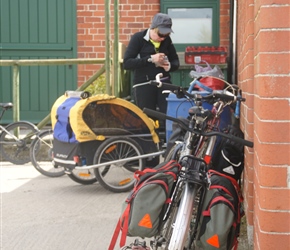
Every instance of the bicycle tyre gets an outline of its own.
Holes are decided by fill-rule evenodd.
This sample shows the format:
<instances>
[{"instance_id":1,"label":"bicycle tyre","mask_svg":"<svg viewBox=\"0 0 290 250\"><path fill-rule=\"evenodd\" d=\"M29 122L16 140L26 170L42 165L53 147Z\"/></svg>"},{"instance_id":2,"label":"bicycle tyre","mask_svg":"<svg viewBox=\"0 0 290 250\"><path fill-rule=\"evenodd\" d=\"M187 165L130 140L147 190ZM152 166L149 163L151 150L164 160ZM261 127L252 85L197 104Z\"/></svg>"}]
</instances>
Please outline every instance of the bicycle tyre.
<instances>
[{"instance_id":1,"label":"bicycle tyre","mask_svg":"<svg viewBox=\"0 0 290 250\"><path fill-rule=\"evenodd\" d=\"M68 177L74 181L80 184L85 185L89 185L93 184L97 182L97 180L95 176L94 171L93 169L73 169L68 172L67 173Z\"/></svg>"},{"instance_id":2,"label":"bicycle tyre","mask_svg":"<svg viewBox=\"0 0 290 250\"><path fill-rule=\"evenodd\" d=\"M163 218L164 220L160 230L160 232L155 238L152 245L153 249L161 249L168 250L169 245L173 230L178 210L182 192L182 189L180 185L184 185L180 182L177 182L175 185L174 191L171 197L171 203L167 209L165 217ZM172 146L172 147L169 151L164 160L165 162L171 160L179 160L179 153L181 149L183 144L179 143Z\"/></svg>"},{"instance_id":3,"label":"bicycle tyre","mask_svg":"<svg viewBox=\"0 0 290 250\"><path fill-rule=\"evenodd\" d=\"M42 174L48 177L59 177L64 175L65 174L64 169L63 167L55 165L53 159L53 132L51 129L40 132L37 136L33 141L31 145L30 154L31 161L36 170L40 172Z\"/></svg>"},{"instance_id":4,"label":"bicycle tyre","mask_svg":"<svg viewBox=\"0 0 290 250\"><path fill-rule=\"evenodd\" d=\"M0 135L0 153L2 158L16 165L20 165L28 163L31 161L30 156L30 149L32 142L36 135L39 131L37 127L33 124L25 121L18 122L12 123L4 128L9 132L3 131ZM14 135L15 137L11 136Z\"/></svg>"},{"instance_id":5,"label":"bicycle tyre","mask_svg":"<svg viewBox=\"0 0 290 250\"><path fill-rule=\"evenodd\" d=\"M174 225L172 232L172 235L170 239L169 245L169 249L184 250L189 250L193 248L189 248L185 247L191 242L190 235L190 228L192 220L191 221L193 211L194 203L197 192L197 188L195 185L191 185L187 183L186 182L181 198Z\"/></svg>"},{"instance_id":6,"label":"bicycle tyre","mask_svg":"<svg viewBox=\"0 0 290 250\"><path fill-rule=\"evenodd\" d=\"M192 239L192 233L191 229L194 229L196 221L193 220L197 210L198 202L196 202L197 196L197 188L194 184L190 184L186 183L186 188L182 192L178 189L178 195L173 199L173 208L170 212L168 220L169 225L167 231L163 232L164 236L166 240L166 245L165 249L172 249L193 250ZM172 147L167 155L166 160L170 160L173 159L179 161L180 156L180 152L184 144L179 142Z\"/></svg>"},{"instance_id":7,"label":"bicycle tyre","mask_svg":"<svg viewBox=\"0 0 290 250\"><path fill-rule=\"evenodd\" d=\"M112 192L118 193L130 191L133 188L135 181L133 173L137 170L142 170L145 165L144 159L136 159L138 160L125 161L104 166L103 167L95 168L94 172L97 179L100 184L106 189ZM143 155L143 151L140 145L134 140L130 138L124 137L119 138L110 138L102 143L96 151L93 162L96 164L102 163L110 161L114 161L131 157Z\"/></svg>"},{"instance_id":8,"label":"bicycle tyre","mask_svg":"<svg viewBox=\"0 0 290 250\"><path fill-rule=\"evenodd\" d=\"M177 143L179 144L175 144L170 150L167 155L165 159L165 161L174 160L178 161L179 159L179 155L181 148L182 150L183 143Z\"/></svg>"}]
</instances>

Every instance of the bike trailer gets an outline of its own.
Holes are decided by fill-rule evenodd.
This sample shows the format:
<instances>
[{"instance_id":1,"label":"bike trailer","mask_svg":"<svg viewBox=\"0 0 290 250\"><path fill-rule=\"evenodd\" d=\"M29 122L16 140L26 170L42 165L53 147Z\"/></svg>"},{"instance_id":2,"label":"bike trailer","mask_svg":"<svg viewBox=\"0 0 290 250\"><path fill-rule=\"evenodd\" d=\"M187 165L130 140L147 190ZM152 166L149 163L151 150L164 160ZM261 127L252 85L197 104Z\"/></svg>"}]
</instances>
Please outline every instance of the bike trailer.
<instances>
[{"instance_id":1,"label":"bike trailer","mask_svg":"<svg viewBox=\"0 0 290 250\"><path fill-rule=\"evenodd\" d=\"M54 139L53 141L54 161L56 165L63 166L72 169L77 165L92 165L95 152L99 145L105 140L110 137L123 135L131 137L140 145L145 153L157 152L157 145L159 138L155 131L155 125L153 121L136 106L132 103L123 99L104 94L83 98L81 96L82 92L71 91L58 98L52 107L51 114L52 126Z\"/></svg>"}]
</instances>

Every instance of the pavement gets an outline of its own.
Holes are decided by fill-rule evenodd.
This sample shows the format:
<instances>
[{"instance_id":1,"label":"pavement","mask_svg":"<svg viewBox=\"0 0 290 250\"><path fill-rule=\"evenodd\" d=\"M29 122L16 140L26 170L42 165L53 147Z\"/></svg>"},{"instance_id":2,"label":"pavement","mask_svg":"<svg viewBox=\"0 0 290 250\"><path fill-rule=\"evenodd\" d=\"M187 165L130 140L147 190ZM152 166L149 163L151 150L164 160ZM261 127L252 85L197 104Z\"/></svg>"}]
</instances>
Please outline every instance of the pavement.
<instances>
[{"instance_id":1,"label":"pavement","mask_svg":"<svg viewBox=\"0 0 290 250\"><path fill-rule=\"evenodd\" d=\"M0 162L1 186L1 244L0 249L7 250L103 250L107 249L121 211L121 204L129 193L124 193L118 194L110 192L101 187L98 183L91 185L83 185L76 183L65 175L65 176L54 178L49 178L38 173L31 164L17 166L7 162Z\"/></svg>"},{"instance_id":2,"label":"pavement","mask_svg":"<svg viewBox=\"0 0 290 250\"><path fill-rule=\"evenodd\" d=\"M91 185L82 185L75 182L65 175L61 177L51 178L44 176L37 172L31 164L19 165L14 165L8 162L0 162L1 190L1 242L0 249L7 250L107 250L118 219L120 215L122 203L129 193L124 193L118 194L110 192L101 187L98 183ZM249 249L242 241L238 249ZM132 242L127 240L127 243Z\"/></svg>"}]
</instances>

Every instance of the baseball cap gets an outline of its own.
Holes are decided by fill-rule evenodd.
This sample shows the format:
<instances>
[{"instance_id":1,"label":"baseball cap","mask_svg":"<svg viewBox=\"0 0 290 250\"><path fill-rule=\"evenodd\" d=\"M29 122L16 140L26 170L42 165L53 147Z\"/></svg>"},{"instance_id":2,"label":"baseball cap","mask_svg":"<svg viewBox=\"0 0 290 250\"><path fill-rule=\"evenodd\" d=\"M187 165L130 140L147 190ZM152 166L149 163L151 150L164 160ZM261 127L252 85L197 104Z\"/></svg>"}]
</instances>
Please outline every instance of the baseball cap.
<instances>
[{"instance_id":1,"label":"baseball cap","mask_svg":"<svg viewBox=\"0 0 290 250\"><path fill-rule=\"evenodd\" d=\"M172 25L172 21L170 17L166 14L162 13L159 13L155 15L152 21L151 28L158 28L160 33L163 34L167 34L173 32L172 28L171 30Z\"/></svg>"}]
</instances>

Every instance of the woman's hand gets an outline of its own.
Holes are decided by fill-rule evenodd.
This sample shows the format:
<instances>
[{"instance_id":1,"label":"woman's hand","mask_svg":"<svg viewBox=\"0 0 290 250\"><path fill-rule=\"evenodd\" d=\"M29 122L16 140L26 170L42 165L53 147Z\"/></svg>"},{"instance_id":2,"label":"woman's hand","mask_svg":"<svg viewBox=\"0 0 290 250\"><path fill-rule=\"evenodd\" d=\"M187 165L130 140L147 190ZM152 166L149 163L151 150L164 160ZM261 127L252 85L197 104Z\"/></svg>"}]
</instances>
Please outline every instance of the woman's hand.
<instances>
[{"instance_id":1,"label":"woman's hand","mask_svg":"<svg viewBox=\"0 0 290 250\"><path fill-rule=\"evenodd\" d=\"M164 53L158 53L156 54L151 56L153 64L154 62L157 68L158 67L163 67L165 71L169 71L171 66L169 61L167 57Z\"/></svg>"},{"instance_id":2,"label":"woman's hand","mask_svg":"<svg viewBox=\"0 0 290 250\"><path fill-rule=\"evenodd\" d=\"M162 65L164 61L165 55L164 53L156 53L158 54L151 55L152 61L153 63Z\"/></svg>"}]
</instances>

